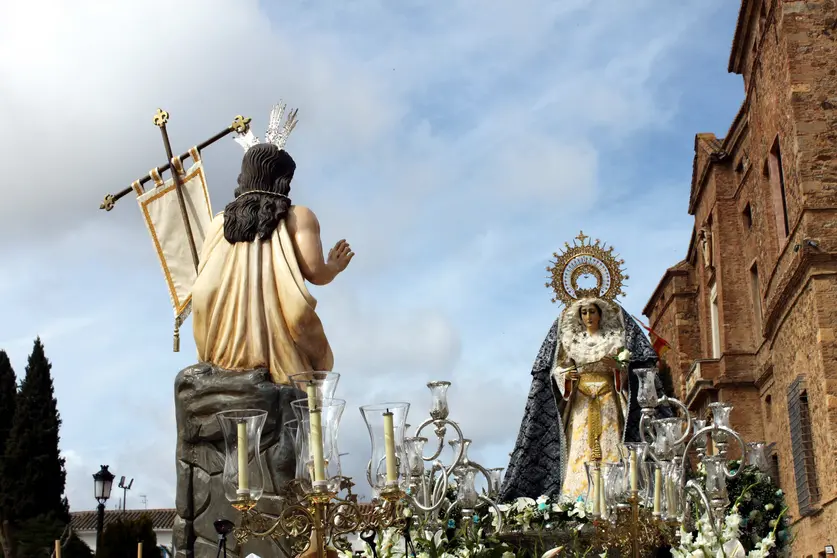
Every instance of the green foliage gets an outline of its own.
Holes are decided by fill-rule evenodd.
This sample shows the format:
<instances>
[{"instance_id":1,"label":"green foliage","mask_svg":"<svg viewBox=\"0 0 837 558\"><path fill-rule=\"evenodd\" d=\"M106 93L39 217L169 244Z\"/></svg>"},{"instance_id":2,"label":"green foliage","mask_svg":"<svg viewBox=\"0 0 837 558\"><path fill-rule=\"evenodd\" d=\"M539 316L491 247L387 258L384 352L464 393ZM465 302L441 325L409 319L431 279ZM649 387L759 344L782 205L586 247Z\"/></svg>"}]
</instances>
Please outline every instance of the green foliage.
<instances>
[{"instance_id":1,"label":"green foliage","mask_svg":"<svg viewBox=\"0 0 837 558\"><path fill-rule=\"evenodd\" d=\"M22 520L18 524L16 532L17 553L19 557L34 558L49 557L54 547L54 541L60 539L67 524L53 514L48 514Z\"/></svg>"},{"instance_id":2,"label":"green foliage","mask_svg":"<svg viewBox=\"0 0 837 558\"><path fill-rule=\"evenodd\" d=\"M739 540L748 552L769 532L773 529L777 518L780 522L776 529L776 547L771 550L771 556L778 556L789 552L789 547L792 540L790 534L790 522L786 514L779 518L786 505L783 491L768 477L752 466L747 466L735 478L728 480L728 494L732 502L739 501L739 513L742 518Z\"/></svg>"},{"instance_id":3,"label":"green foliage","mask_svg":"<svg viewBox=\"0 0 837 558\"><path fill-rule=\"evenodd\" d=\"M138 542L143 542L143 549L142 558L161 558L161 552L157 545L157 541L151 518L144 514L140 519L134 521L118 519L106 527L102 536L102 544L97 558L124 558L128 556L136 556Z\"/></svg>"},{"instance_id":4,"label":"green foliage","mask_svg":"<svg viewBox=\"0 0 837 558\"><path fill-rule=\"evenodd\" d=\"M61 422L58 414L51 373L51 365L46 357L40 339L36 339L17 398L17 404L12 425L6 445L0 489L4 514L13 523L22 525L24 521L41 516L51 516L66 523L70 522L67 501L63 496L66 477L64 461L59 452L59 429Z\"/></svg>"},{"instance_id":5,"label":"green foliage","mask_svg":"<svg viewBox=\"0 0 837 558\"><path fill-rule=\"evenodd\" d=\"M15 411L17 391L16 381L16 377L10 361L5 351L0 350L0 459L5 453L6 441L11 428Z\"/></svg>"},{"instance_id":6,"label":"green foliage","mask_svg":"<svg viewBox=\"0 0 837 558\"><path fill-rule=\"evenodd\" d=\"M73 532L62 549L62 558L94 558L94 554L90 547Z\"/></svg>"}]
</instances>

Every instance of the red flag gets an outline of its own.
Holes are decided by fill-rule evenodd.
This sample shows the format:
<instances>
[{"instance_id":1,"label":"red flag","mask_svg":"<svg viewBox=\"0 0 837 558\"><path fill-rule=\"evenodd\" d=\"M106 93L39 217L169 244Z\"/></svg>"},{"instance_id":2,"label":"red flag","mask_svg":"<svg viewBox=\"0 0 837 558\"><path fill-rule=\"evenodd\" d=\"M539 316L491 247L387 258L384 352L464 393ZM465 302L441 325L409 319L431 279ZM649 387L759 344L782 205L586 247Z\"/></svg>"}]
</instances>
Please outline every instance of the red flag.
<instances>
[{"instance_id":1,"label":"red flag","mask_svg":"<svg viewBox=\"0 0 837 558\"><path fill-rule=\"evenodd\" d=\"M647 330L653 349L657 353L659 358L662 359L664 355L671 347L669 343L665 339L660 336L648 326L634 316L632 316L643 328Z\"/></svg>"}]
</instances>

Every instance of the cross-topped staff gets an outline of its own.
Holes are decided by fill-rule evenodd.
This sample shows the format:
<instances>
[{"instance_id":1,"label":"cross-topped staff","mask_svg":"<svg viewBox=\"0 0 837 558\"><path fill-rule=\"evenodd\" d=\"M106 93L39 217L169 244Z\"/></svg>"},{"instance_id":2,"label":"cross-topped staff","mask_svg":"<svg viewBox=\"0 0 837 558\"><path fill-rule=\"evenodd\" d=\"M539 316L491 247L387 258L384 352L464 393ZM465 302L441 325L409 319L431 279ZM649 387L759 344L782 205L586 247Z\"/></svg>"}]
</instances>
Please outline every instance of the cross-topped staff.
<instances>
[{"instance_id":1,"label":"cross-topped staff","mask_svg":"<svg viewBox=\"0 0 837 558\"><path fill-rule=\"evenodd\" d=\"M190 249L195 269L198 269L198 255L194 238L192 234L184 196L182 190L182 182L178 172L171 172L181 213L186 229ZM154 124L160 128L168 160L169 161L156 169L161 173L170 169L174 158L166 127L170 115L165 111L158 109L153 118ZM198 152L233 132L245 134L249 128L250 118L238 115L228 127L195 147ZM131 186L117 193L106 195L100 207L106 211L112 210L116 201L133 191ZM138 180L139 184L143 185L152 179L152 175L149 173ZM182 161L191 156L188 151L178 157Z\"/></svg>"}]
</instances>

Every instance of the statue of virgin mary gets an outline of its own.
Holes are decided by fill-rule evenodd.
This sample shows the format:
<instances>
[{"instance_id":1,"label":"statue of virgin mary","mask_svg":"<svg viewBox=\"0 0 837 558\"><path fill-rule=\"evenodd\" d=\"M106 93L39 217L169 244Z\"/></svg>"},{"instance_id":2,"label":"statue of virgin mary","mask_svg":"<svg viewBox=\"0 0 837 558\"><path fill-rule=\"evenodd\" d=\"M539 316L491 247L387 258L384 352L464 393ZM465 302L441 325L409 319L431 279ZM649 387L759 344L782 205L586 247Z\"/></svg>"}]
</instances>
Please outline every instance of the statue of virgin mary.
<instances>
[{"instance_id":1,"label":"statue of virgin mary","mask_svg":"<svg viewBox=\"0 0 837 558\"><path fill-rule=\"evenodd\" d=\"M623 280L628 278L619 267L624 262L613 257L611 248L606 250L598 241L585 243L586 236L582 234L575 238L581 242L567 247L550 269L554 280L548 284L565 307L548 332L532 368L532 381L522 423L501 490L501 500L506 501L519 497L562 496L574 498L587 492L586 461L614 462L620 460L620 442L640 441L639 424L641 413L636 398L638 382L635 370L656 367L657 355L637 323L614 299L622 293ZM577 282L586 276L596 280L595 288L581 288ZM662 416L671 416L671 410L663 405L657 411ZM656 388L662 396L662 385Z\"/></svg>"}]
</instances>

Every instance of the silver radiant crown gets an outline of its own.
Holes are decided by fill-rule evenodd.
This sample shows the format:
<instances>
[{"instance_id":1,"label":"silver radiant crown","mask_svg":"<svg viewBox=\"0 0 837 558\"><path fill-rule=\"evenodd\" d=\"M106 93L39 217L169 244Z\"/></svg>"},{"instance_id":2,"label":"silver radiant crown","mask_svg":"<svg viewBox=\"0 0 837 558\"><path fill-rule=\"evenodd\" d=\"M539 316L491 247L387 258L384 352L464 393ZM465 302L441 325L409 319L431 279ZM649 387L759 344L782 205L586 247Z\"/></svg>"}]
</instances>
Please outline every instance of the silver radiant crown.
<instances>
[{"instance_id":1,"label":"silver radiant crown","mask_svg":"<svg viewBox=\"0 0 837 558\"><path fill-rule=\"evenodd\" d=\"M286 143L289 136L298 122L297 117L298 109L294 109L289 112L283 124L283 118L287 105L280 100L278 104L274 105L270 113L268 125L265 137L265 141L276 146L280 149L284 149ZM261 143L260 139L252 133L252 131L249 126L244 134L238 134L234 139L238 144L242 146L245 152L255 145Z\"/></svg>"}]
</instances>

